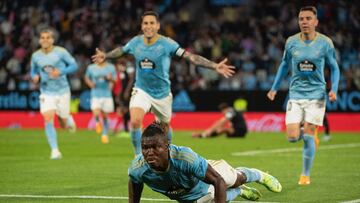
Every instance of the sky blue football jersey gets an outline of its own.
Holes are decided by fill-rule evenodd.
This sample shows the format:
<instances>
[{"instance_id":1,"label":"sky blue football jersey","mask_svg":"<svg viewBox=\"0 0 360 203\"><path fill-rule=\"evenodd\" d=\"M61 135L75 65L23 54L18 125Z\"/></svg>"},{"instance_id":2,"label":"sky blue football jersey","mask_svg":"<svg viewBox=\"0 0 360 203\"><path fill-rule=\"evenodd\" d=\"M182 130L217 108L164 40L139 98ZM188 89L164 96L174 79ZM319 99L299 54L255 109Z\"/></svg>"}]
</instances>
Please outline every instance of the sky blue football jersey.
<instances>
[{"instance_id":1,"label":"sky blue football jersey","mask_svg":"<svg viewBox=\"0 0 360 203\"><path fill-rule=\"evenodd\" d=\"M208 164L205 159L194 152L189 148L180 146L170 145L170 154L169 167L166 172L158 172L151 169L144 159L143 155L138 155L132 162L128 170L129 177L133 182L138 184L143 183L147 185L153 190L163 194L174 200L181 201L194 201L207 194L209 184L203 182L207 170Z\"/></svg>"},{"instance_id":2,"label":"sky blue football jersey","mask_svg":"<svg viewBox=\"0 0 360 203\"><path fill-rule=\"evenodd\" d=\"M85 75L87 77L94 83L95 83L95 87L91 89L91 97L94 98L112 98L112 93L110 85L110 82L106 79L107 75L111 74L113 80L116 80L116 70L114 65L110 63L106 63L105 66L101 67L96 64L90 64L87 68Z\"/></svg>"},{"instance_id":3,"label":"sky blue football jersey","mask_svg":"<svg viewBox=\"0 0 360 203\"><path fill-rule=\"evenodd\" d=\"M130 40L123 48L124 53L130 54L134 56L136 65L136 70L135 87L139 88L143 90L156 99L160 99L165 97L169 95L170 91L170 81L169 74L170 68L171 58L176 55L181 57L185 51L181 48L178 43L171 39L160 35L159 39L155 43L151 45L146 45L144 42L144 35L138 35Z\"/></svg>"},{"instance_id":4,"label":"sky blue football jersey","mask_svg":"<svg viewBox=\"0 0 360 203\"><path fill-rule=\"evenodd\" d=\"M53 50L46 54L40 49L33 53L31 59L31 72L30 72L32 79L36 75L40 75L40 89L41 93L52 95L59 95L70 92L70 87L66 75L75 72L78 68L75 60L70 54L67 50L62 47L54 46ZM58 78L54 79L50 78L48 73L54 69L60 69L61 74Z\"/></svg>"},{"instance_id":5,"label":"sky blue football jersey","mask_svg":"<svg viewBox=\"0 0 360 203\"><path fill-rule=\"evenodd\" d=\"M339 68L337 62L336 63L335 49L331 39L320 33L316 33L316 36L314 40L305 43L300 37L300 32L288 38L285 45L284 55L271 90L278 90L280 85L281 80L285 77L290 69L291 73L291 78L289 92L289 99L326 99L326 84L324 76L324 71L325 63L330 67L331 73L331 82L332 86L331 90L337 93L340 74Z\"/></svg>"}]
</instances>

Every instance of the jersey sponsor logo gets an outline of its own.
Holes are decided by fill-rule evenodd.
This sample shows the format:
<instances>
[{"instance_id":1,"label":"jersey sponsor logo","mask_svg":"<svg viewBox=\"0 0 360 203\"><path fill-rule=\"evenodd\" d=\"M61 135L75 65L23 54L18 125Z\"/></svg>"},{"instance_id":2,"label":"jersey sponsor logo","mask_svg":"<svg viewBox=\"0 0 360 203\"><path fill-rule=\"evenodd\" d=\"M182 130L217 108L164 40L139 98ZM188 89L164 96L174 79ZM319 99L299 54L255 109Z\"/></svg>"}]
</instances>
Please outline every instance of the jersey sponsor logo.
<instances>
[{"instance_id":1,"label":"jersey sponsor logo","mask_svg":"<svg viewBox=\"0 0 360 203\"><path fill-rule=\"evenodd\" d=\"M310 73L315 71L316 69L316 65L310 61L306 60L304 61L302 61L298 63L298 70L303 73Z\"/></svg>"},{"instance_id":2,"label":"jersey sponsor logo","mask_svg":"<svg viewBox=\"0 0 360 203\"><path fill-rule=\"evenodd\" d=\"M144 59L139 62L139 67L144 70L151 70L155 69L155 63L149 59L147 58Z\"/></svg>"}]
</instances>

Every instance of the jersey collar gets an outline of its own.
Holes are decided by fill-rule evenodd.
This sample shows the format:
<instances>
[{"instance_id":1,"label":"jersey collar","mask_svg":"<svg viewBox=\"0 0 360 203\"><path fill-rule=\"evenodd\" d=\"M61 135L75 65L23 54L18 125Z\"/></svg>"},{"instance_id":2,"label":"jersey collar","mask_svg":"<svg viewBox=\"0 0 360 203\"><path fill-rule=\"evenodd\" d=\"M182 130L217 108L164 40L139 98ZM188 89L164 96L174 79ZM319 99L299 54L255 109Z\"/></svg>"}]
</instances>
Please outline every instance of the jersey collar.
<instances>
[{"instance_id":1,"label":"jersey collar","mask_svg":"<svg viewBox=\"0 0 360 203\"><path fill-rule=\"evenodd\" d=\"M315 42L318 38L320 34L317 32L315 32L315 38L309 43L305 43L305 42L301 37L301 31L298 35L298 37L302 44L309 46L311 46L314 42L315 44Z\"/></svg>"}]
</instances>

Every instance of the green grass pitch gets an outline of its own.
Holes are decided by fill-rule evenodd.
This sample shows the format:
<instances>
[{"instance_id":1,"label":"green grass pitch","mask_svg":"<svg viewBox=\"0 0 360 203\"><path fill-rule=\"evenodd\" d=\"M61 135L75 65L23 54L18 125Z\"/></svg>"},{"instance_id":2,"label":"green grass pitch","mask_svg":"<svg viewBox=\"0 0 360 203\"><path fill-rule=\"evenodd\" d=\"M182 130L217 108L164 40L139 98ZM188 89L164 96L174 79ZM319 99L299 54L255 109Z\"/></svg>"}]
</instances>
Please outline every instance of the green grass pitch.
<instances>
[{"instance_id":1,"label":"green grass pitch","mask_svg":"<svg viewBox=\"0 0 360 203\"><path fill-rule=\"evenodd\" d=\"M133 156L133 150L129 138L121 137L110 137L110 144L105 145L100 142L100 137L92 131L82 130L73 135L63 130L58 130L59 145L63 155L63 160L49 160L50 151L45 138L43 130L10 130L0 129L0 202L127 202L127 168ZM263 196L259 201L266 202L340 202L353 200L360 203L360 133L332 133L333 139L329 142L321 142L320 147L316 152L312 173L311 186L298 186L297 182L301 171L302 161L301 153L302 142L289 144L282 133L251 133L244 139L228 139L224 137L209 139L192 139L189 132L176 131L173 142L178 145L188 146L201 155L208 159L224 159L234 167L240 166L253 167L266 171L277 177L283 185L283 191L279 193L272 193L258 184L250 184L262 192ZM144 202L169 202L166 197L145 187L143 194ZM237 198L240 202L245 200ZM27 197L21 195L32 195Z\"/></svg>"}]
</instances>

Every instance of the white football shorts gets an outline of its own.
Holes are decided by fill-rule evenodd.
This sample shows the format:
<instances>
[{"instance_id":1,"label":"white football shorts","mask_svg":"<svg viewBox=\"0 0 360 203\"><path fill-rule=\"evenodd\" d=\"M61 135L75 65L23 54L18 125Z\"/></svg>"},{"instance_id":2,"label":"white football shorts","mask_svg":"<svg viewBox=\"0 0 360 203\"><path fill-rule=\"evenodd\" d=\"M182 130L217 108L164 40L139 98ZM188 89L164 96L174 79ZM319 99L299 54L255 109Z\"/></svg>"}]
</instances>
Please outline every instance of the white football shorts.
<instances>
[{"instance_id":1,"label":"white football shorts","mask_svg":"<svg viewBox=\"0 0 360 203\"><path fill-rule=\"evenodd\" d=\"M167 123L169 123L171 119L172 111L172 105L173 97L171 93L166 97L161 99L156 99L152 97L144 91L138 88L133 88L129 106L130 109L135 107L142 108L146 113L150 111L155 114L156 120Z\"/></svg>"},{"instance_id":2,"label":"white football shorts","mask_svg":"<svg viewBox=\"0 0 360 203\"><path fill-rule=\"evenodd\" d=\"M103 112L108 113L114 112L114 103L113 98L107 97L103 97L101 98L91 98L91 110L94 110L99 109Z\"/></svg>"},{"instance_id":3,"label":"white football shorts","mask_svg":"<svg viewBox=\"0 0 360 203\"><path fill-rule=\"evenodd\" d=\"M319 126L323 126L323 119L325 114L326 104L325 100L311 100L305 99L297 100L291 99L287 102L286 115L286 125L289 124L300 123L303 121Z\"/></svg>"},{"instance_id":4,"label":"white football shorts","mask_svg":"<svg viewBox=\"0 0 360 203\"><path fill-rule=\"evenodd\" d=\"M238 176L238 172L224 160L207 160L211 167L221 175L224 180L226 184L227 188L229 188L234 185L236 181ZM197 200L196 203L215 203L215 190L213 185L210 185L208 190L208 194Z\"/></svg>"},{"instance_id":5,"label":"white football shorts","mask_svg":"<svg viewBox=\"0 0 360 203\"><path fill-rule=\"evenodd\" d=\"M40 100L40 111L42 114L50 110L55 110L57 115L62 118L68 118L68 117L70 114L70 100L71 98L70 93L66 93L61 95L56 95L40 94L39 98Z\"/></svg>"}]
</instances>

